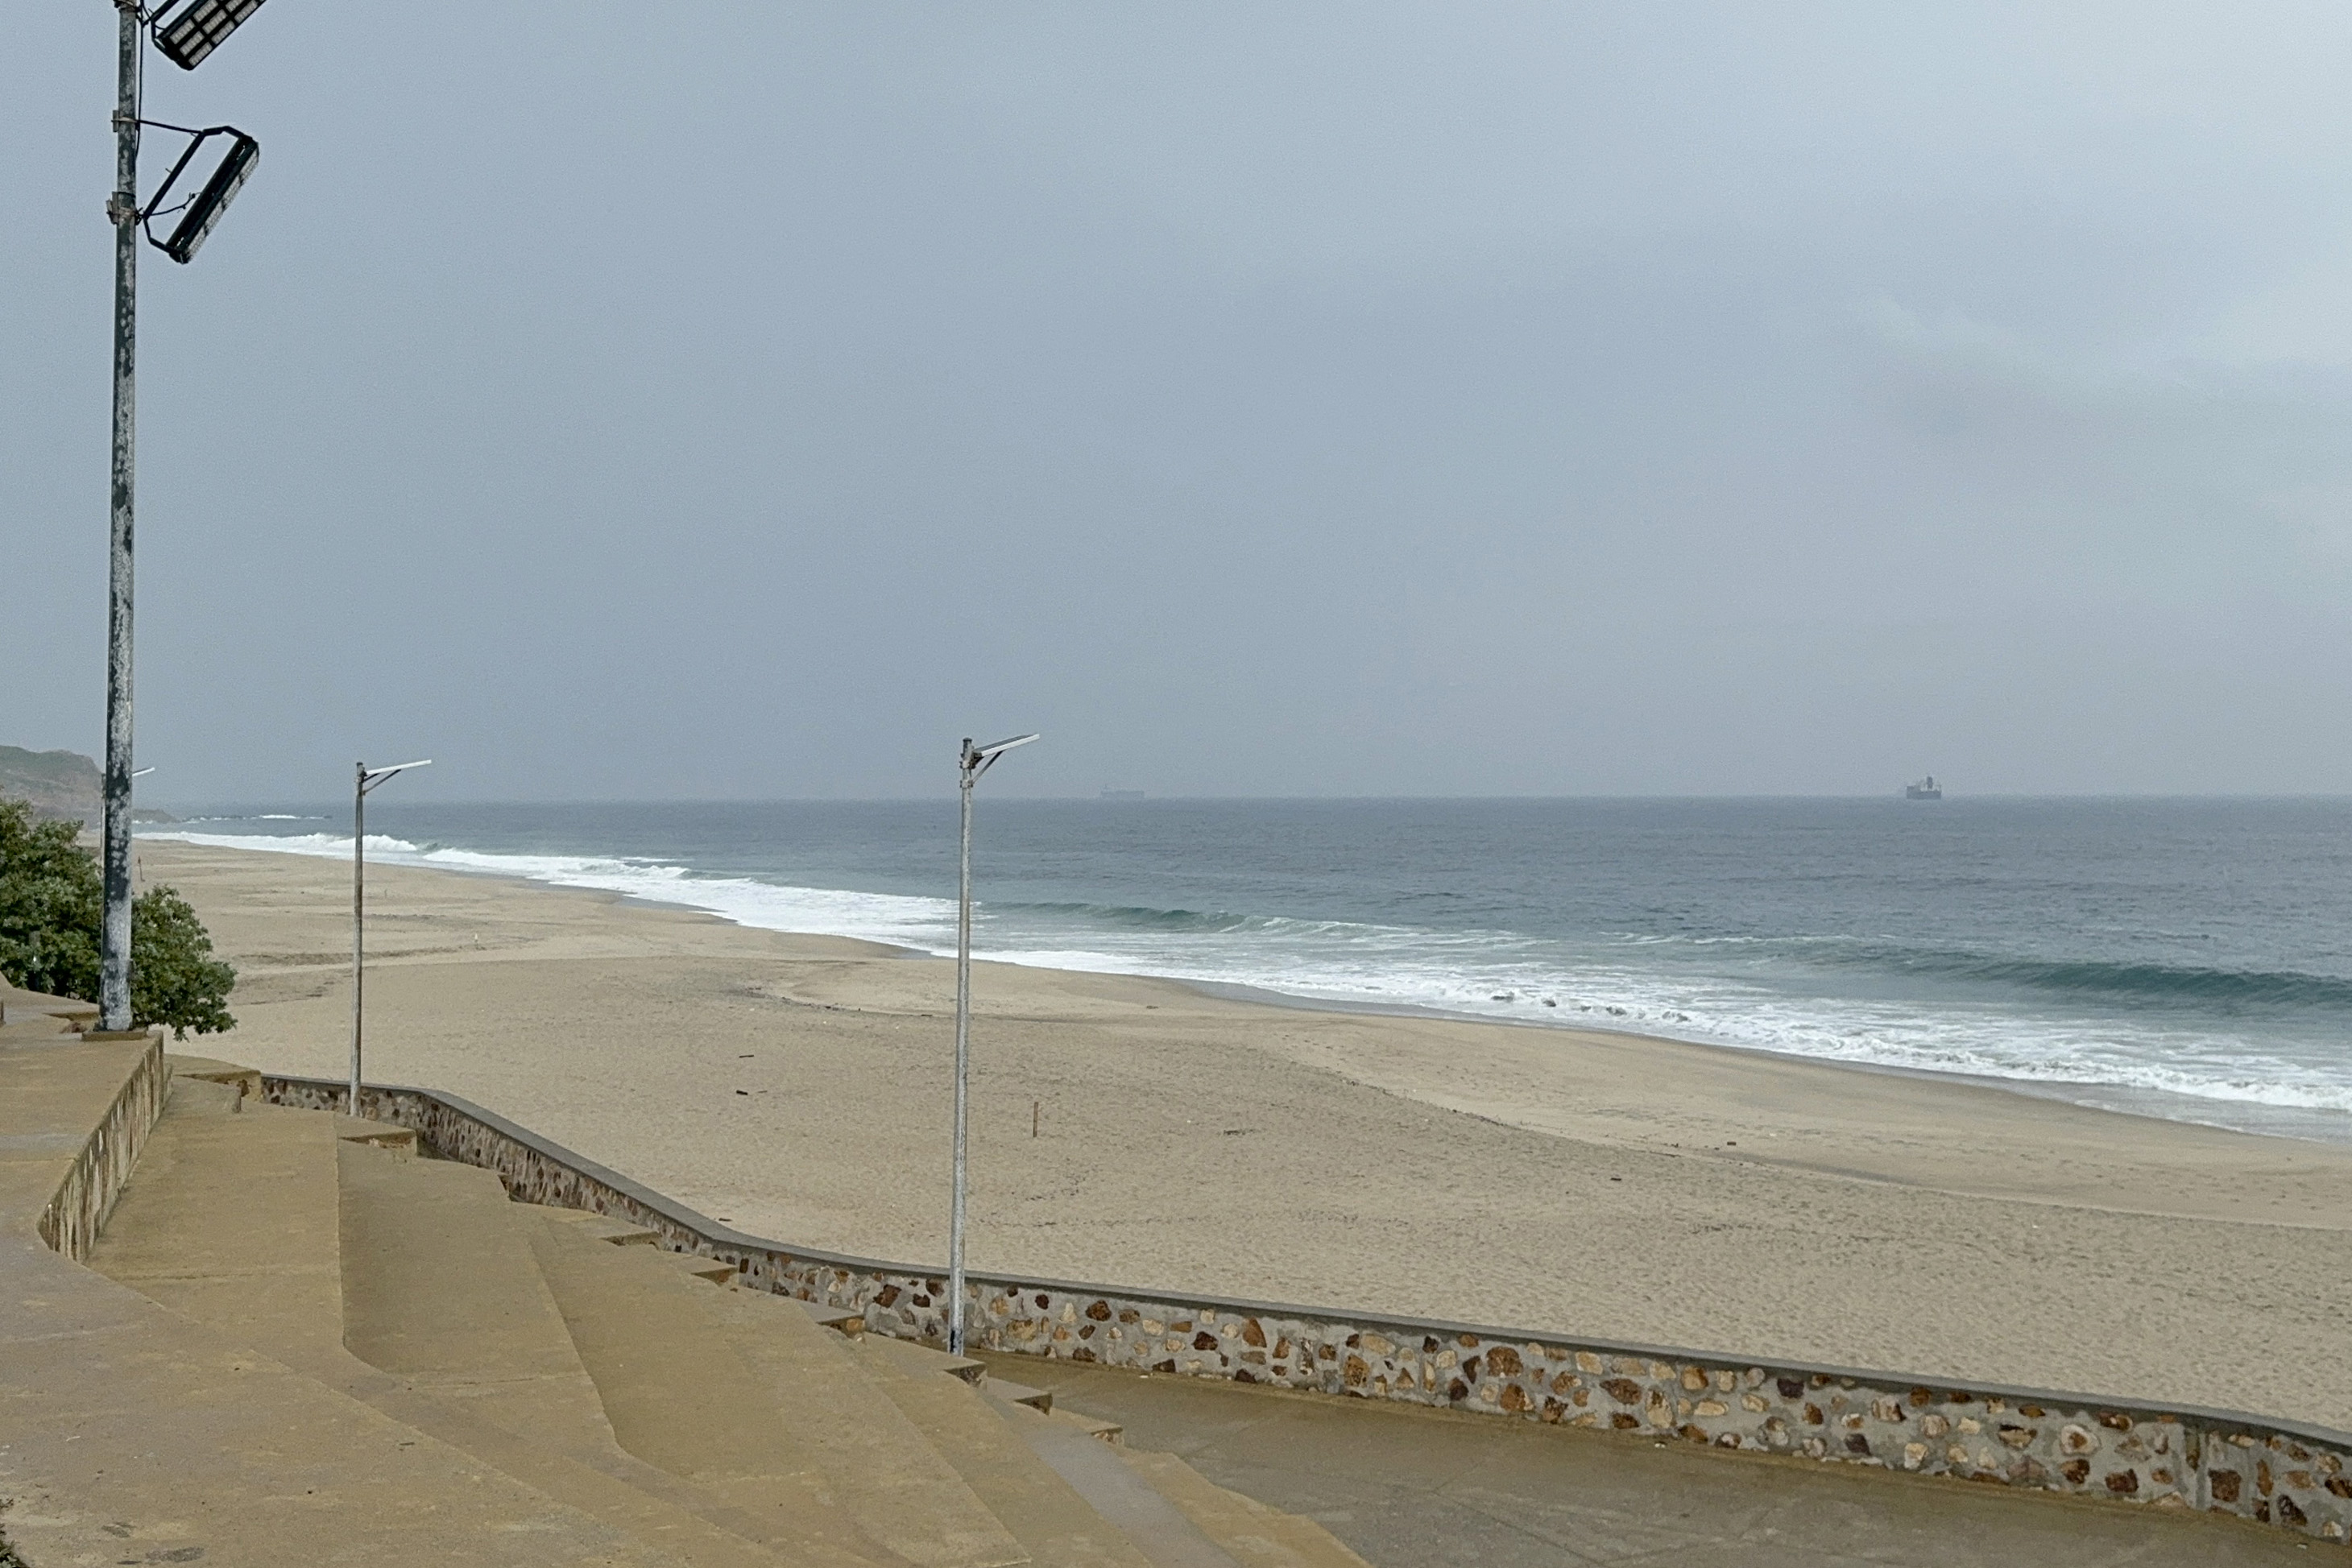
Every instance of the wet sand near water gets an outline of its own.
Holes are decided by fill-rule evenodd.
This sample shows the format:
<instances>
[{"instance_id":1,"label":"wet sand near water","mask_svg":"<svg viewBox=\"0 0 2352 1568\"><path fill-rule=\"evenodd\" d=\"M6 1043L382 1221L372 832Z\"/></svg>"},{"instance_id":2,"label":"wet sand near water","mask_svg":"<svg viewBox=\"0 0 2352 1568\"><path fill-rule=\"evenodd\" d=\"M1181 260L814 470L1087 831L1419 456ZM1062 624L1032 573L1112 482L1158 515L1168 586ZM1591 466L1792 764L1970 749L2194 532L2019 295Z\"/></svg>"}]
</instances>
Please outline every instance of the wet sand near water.
<instances>
[{"instance_id":1,"label":"wet sand near water","mask_svg":"<svg viewBox=\"0 0 2352 1568\"><path fill-rule=\"evenodd\" d=\"M2352 1427L2352 1148L2235 1133L2073 1106L1986 1087L1632 1036L1291 1009L1205 995L1174 982L976 965L971 1266L1047 1277L1411 1315L2207 1406ZM370 869L368 1078L458 1093L754 1235L917 1264L944 1260L953 965L838 938L768 933L597 894L446 872ZM139 849L144 880L178 885L240 972L235 1032L183 1047L281 1071L339 1077L348 1069L350 885L347 862L147 841Z\"/></svg>"}]
</instances>

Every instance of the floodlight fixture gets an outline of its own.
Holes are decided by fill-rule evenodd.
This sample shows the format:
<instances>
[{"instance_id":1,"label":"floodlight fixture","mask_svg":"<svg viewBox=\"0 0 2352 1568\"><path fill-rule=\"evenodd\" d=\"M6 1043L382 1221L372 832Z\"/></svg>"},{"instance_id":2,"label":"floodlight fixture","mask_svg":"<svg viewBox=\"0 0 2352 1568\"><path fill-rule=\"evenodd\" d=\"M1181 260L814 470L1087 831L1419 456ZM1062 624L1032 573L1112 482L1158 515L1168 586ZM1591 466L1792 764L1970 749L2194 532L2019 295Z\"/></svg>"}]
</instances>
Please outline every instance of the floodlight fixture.
<instances>
[{"instance_id":1,"label":"floodlight fixture","mask_svg":"<svg viewBox=\"0 0 2352 1568\"><path fill-rule=\"evenodd\" d=\"M217 126L198 131L145 121L188 134L192 138L153 196L138 213L150 242L182 265L190 262L258 162L258 141L233 126ZM174 208L162 206L207 141L224 136L229 139L221 158L196 193ZM179 213L179 221L165 239L156 241L152 227L154 217Z\"/></svg>"},{"instance_id":2,"label":"floodlight fixture","mask_svg":"<svg viewBox=\"0 0 2352 1568\"><path fill-rule=\"evenodd\" d=\"M151 35L159 52L183 68L192 70L259 8L264 0L178 0L161 8L151 19Z\"/></svg>"}]
</instances>

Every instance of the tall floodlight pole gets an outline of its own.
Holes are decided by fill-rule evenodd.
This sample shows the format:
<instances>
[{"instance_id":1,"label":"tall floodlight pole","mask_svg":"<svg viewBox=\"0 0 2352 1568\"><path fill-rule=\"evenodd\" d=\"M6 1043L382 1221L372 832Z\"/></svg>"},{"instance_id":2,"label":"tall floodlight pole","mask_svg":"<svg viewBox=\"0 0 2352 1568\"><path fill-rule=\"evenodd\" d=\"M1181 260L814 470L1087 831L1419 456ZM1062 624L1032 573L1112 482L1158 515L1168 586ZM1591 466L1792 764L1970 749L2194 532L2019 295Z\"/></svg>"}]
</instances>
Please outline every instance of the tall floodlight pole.
<instances>
[{"instance_id":1,"label":"tall floodlight pole","mask_svg":"<svg viewBox=\"0 0 2352 1568\"><path fill-rule=\"evenodd\" d=\"M974 784L1003 752L1040 738L1035 733L982 746L965 737L960 755L961 827L952 1153L948 1338L950 1354L961 1354L964 1348L964 1241L966 1206L971 941L971 858L972 795Z\"/></svg>"},{"instance_id":2,"label":"tall floodlight pole","mask_svg":"<svg viewBox=\"0 0 2352 1568\"><path fill-rule=\"evenodd\" d=\"M102 833L103 897L100 967L100 1029L110 1032L131 1030L132 686L132 660L136 274L140 214L137 191L142 59L142 19L136 0L116 0L119 24L116 184L107 210L116 230L115 250L107 706Z\"/></svg>"},{"instance_id":3,"label":"tall floodlight pole","mask_svg":"<svg viewBox=\"0 0 2352 1568\"><path fill-rule=\"evenodd\" d=\"M356 764L353 823L353 907L352 1013L348 1113L355 1118L361 1114L363 1019L364 803L366 796L377 786L402 771L431 765L431 759L422 759L384 768L370 768L363 761Z\"/></svg>"},{"instance_id":4,"label":"tall floodlight pole","mask_svg":"<svg viewBox=\"0 0 2352 1568\"><path fill-rule=\"evenodd\" d=\"M151 27L161 53L185 69L192 69L258 8L263 0L171 0L146 11L137 0L113 0L118 13L118 96L112 120L117 139L116 183L105 210L116 231L115 252L106 746L102 789L102 916L100 931L100 1028L107 1031L128 1031L132 1020L131 981L132 902L131 830L136 316L137 239L200 146L219 135L232 138L221 165L176 211L184 214L169 240L154 242L179 262L187 263L249 173L259 151L252 139L228 126L185 133L194 138L152 203L142 208L138 192L144 30Z\"/></svg>"}]
</instances>

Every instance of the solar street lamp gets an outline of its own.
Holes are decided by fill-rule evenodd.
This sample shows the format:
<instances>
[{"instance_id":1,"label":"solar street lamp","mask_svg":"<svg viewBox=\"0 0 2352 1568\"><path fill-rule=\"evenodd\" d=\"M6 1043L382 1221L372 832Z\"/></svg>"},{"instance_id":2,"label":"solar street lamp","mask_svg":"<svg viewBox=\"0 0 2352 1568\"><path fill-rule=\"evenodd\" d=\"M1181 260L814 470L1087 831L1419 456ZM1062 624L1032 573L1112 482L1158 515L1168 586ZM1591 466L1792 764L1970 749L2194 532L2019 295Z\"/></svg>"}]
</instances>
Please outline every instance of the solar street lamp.
<instances>
[{"instance_id":1,"label":"solar street lamp","mask_svg":"<svg viewBox=\"0 0 2352 1568\"><path fill-rule=\"evenodd\" d=\"M353 823L353 958L350 1074L348 1114L359 1117L362 1074L363 1014L364 804L367 795L386 780L403 771L431 765L431 759L423 759L371 769L363 761L356 764Z\"/></svg>"},{"instance_id":2,"label":"solar street lamp","mask_svg":"<svg viewBox=\"0 0 2352 1568\"><path fill-rule=\"evenodd\" d=\"M257 162L257 141L230 126L182 131L192 138L153 201L142 206L138 194L144 47L149 35L163 57L192 70L259 7L264 0L166 0L151 13L136 0L114 0L118 15L118 91L112 124L117 138L115 183L105 210L116 231L110 516L106 742L102 819L103 913L100 934L100 1029L117 1032L131 1029L132 705L134 583L136 283L138 238L142 232L175 261L187 263L207 236ZM221 159L181 206L162 210L162 204L204 147L223 137ZM172 234L157 242L149 226L154 216L180 214Z\"/></svg>"},{"instance_id":3,"label":"solar street lamp","mask_svg":"<svg viewBox=\"0 0 2352 1568\"><path fill-rule=\"evenodd\" d=\"M950 1354L961 1354L964 1347L964 1238L966 1204L971 938L971 861L972 789L977 781L1004 752L1041 738L1033 733L979 747L965 737L960 757L961 830L950 1263L948 1347Z\"/></svg>"}]
</instances>

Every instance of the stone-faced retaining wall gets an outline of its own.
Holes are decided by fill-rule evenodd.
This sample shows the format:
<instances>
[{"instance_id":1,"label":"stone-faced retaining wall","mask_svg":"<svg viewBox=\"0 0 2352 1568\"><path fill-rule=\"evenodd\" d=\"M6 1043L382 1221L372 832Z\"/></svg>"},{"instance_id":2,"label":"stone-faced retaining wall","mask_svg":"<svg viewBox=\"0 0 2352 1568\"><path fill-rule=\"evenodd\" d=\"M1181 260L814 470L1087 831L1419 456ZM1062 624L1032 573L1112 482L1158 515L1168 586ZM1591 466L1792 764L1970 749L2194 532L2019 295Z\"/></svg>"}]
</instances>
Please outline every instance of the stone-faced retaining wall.
<instances>
[{"instance_id":1,"label":"stone-faced retaining wall","mask_svg":"<svg viewBox=\"0 0 2352 1568\"><path fill-rule=\"evenodd\" d=\"M971 1273L966 1322L971 1342L993 1350L1481 1412L1735 1450L1782 1454L2244 1517L2341 1543L2352 1533L2352 1434L2231 1413L1784 1363L1453 1323L1245 1301L1181 1298L1094 1285ZM934 1343L944 1338L943 1277L914 1267L783 1246L735 1231L464 1101L422 1090L369 1087L362 1092L364 1114L414 1128L433 1154L496 1171L517 1199L601 1212L656 1229L668 1248L730 1261L743 1283L863 1313L871 1331ZM265 1077L272 1102L340 1110L345 1091L328 1081Z\"/></svg>"},{"instance_id":2,"label":"stone-faced retaining wall","mask_svg":"<svg viewBox=\"0 0 2352 1568\"><path fill-rule=\"evenodd\" d=\"M99 1127L95 1128L37 1221L39 1238L52 1249L76 1261L86 1261L105 1218L130 1176L147 1135L160 1115L170 1076L163 1060L162 1034L152 1036Z\"/></svg>"}]
</instances>

